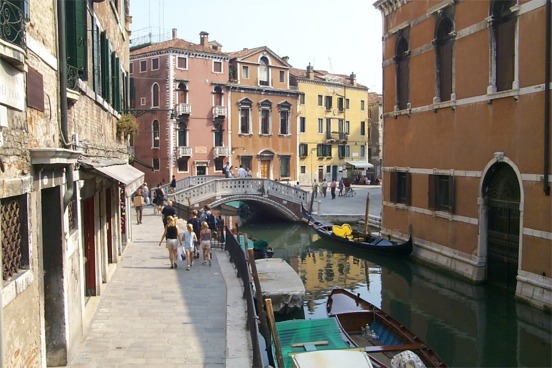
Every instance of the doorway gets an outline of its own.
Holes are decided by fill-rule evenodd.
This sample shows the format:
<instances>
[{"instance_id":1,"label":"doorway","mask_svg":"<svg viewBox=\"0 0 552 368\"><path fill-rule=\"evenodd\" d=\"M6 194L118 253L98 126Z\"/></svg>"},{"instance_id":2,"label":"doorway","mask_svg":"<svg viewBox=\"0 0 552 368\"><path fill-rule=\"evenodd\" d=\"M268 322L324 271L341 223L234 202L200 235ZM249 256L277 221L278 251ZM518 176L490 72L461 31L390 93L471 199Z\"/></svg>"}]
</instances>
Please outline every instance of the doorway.
<instances>
[{"instance_id":1,"label":"doorway","mask_svg":"<svg viewBox=\"0 0 552 368\"><path fill-rule=\"evenodd\" d=\"M95 230L94 197L83 200L83 229L84 245L85 267L85 281L84 285L85 289L85 296L87 297L96 295L96 270L95 272L96 265L95 242Z\"/></svg>"},{"instance_id":2,"label":"doorway","mask_svg":"<svg viewBox=\"0 0 552 368\"><path fill-rule=\"evenodd\" d=\"M270 177L270 165L271 161L269 160L261 160L261 178L265 178L269 179Z\"/></svg>"},{"instance_id":3,"label":"doorway","mask_svg":"<svg viewBox=\"0 0 552 368\"><path fill-rule=\"evenodd\" d=\"M511 167L505 163L497 163L491 167L484 180L483 191L488 203L487 220L487 242L488 246L487 263L487 280L515 294L519 255L520 217L520 188L517 176Z\"/></svg>"},{"instance_id":4,"label":"doorway","mask_svg":"<svg viewBox=\"0 0 552 368\"><path fill-rule=\"evenodd\" d=\"M59 187L43 189L41 193L42 201L41 205L43 262L44 304L46 358L48 366L63 366L67 364L66 322L64 286L63 250L65 246L64 237L62 232L63 228L62 217L63 219L61 192Z\"/></svg>"}]
</instances>

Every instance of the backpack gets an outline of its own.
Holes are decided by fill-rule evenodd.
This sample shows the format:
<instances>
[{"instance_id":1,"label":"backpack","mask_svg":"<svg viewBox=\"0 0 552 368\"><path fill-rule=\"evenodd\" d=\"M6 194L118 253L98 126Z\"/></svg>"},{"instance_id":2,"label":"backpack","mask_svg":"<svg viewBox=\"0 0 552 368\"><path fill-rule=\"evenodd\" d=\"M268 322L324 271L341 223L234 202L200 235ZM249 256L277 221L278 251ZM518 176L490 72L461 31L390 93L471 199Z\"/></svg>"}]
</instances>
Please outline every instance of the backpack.
<instances>
[{"instance_id":1,"label":"backpack","mask_svg":"<svg viewBox=\"0 0 552 368\"><path fill-rule=\"evenodd\" d=\"M208 225L211 230L216 230L216 221L215 217L212 213L208 213L206 216L206 221Z\"/></svg>"}]
</instances>

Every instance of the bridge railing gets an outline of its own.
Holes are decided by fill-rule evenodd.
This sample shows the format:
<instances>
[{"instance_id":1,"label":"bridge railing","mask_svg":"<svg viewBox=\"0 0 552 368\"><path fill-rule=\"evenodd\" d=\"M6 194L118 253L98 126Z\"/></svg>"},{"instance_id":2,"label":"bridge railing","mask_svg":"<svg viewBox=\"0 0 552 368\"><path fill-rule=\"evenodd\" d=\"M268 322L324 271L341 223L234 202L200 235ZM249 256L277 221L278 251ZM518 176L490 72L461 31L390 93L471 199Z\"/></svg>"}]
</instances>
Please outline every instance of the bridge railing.
<instances>
[{"instance_id":1,"label":"bridge railing","mask_svg":"<svg viewBox=\"0 0 552 368\"><path fill-rule=\"evenodd\" d=\"M210 177L210 180L193 180L196 178L209 178L208 176L187 178L188 185L181 183L180 190L178 186L176 192L168 197L173 197L174 201L190 206L200 202L225 196L240 195L244 195L270 196L298 204L307 203L307 192L299 188L293 187L287 184L268 179L252 178L232 178ZM184 183L184 180L179 181Z\"/></svg>"}]
</instances>

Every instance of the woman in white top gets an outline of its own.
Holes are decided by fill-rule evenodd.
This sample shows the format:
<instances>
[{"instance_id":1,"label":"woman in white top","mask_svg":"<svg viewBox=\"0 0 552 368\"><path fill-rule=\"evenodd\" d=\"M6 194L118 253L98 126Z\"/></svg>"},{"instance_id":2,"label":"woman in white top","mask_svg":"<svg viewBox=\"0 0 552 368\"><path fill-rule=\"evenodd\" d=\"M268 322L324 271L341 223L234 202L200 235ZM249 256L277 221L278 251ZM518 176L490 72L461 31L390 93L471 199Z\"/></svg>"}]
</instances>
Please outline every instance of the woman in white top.
<instances>
[{"instance_id":1,"label":"woman in white top","mask_svg":"<svg viewBox=\"0 0 552 368\"><path fill-rule=\"evenodd\" d=\"M194 242L197 241L197 237L194 231L191 223L187 223L187 230L181 236L180 241L183 245L186 256L187 266L186 270L189 271L193 264L193 258L192 258L194 247Z\"/></svg>"},{"instance_id":2,"label":"woman in white top","mask_svg":"<svg viewBox=\"0 0 552 368\"><path fill-rule=\"evenodd\" d=\"M206 221L203 221L201 225L200 238L200 242L203 253L203 264L209 262L209 266L211 266L211 253L210 255L212 237L212 233Z\"/></svg>"}]
</instances>

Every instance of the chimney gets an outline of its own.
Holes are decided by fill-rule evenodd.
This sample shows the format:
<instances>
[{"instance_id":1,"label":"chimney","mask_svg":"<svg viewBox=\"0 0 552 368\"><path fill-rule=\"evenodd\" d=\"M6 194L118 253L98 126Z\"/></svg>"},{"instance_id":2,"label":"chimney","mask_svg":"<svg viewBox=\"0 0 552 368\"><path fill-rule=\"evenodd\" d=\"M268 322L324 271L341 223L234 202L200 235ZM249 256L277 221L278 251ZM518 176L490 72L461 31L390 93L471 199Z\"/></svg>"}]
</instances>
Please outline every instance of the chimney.
<instances>
[{"instance_id":1,"label":"chimney","mask_svg":"<svg viewBox=\"0 0 552 368\"><path fill-rule=\"evenodd\" d=\"M209 33L203 31L201 32L200 33L200 42L201 46L208 47L209 45L209 41L208 39Z\"/></svg>"},{"instance_id":2,"label":"chimney","mask_svg":"<svg viewBox=\"0 0 552 368\"><path fill-rule=\"evenodd\" d=\"M177 30L178 29L174 28L172 30L172 38L173 40L177 39Z\"/></svg>"},{"instance_id":3,"label":"chimney","mask_svg":"<svg viewBox=\"0 0 552 368\"><path fill-rule=\"evenodd\" d=\"M283 56L282 58L284 62L289 63L289 56Z\"/></svg>"},{"instance_id":4,"label":"chimney","mask_svg":"<svg viewBox=\"0 0 552 368\"><path fill-rule=\"evenodd\" d=\"M313 68L309 62L309 65L307 67L307 72L306 74L308 79L311 80L312 80L314 76L313 73Z\"/></svg>"},{"instance_id":5,"label":"chimney","mask_svg":"<svg viewBox=\"0 0 552 368\"><path fill-rule=\"evenodd\" d=\"M354 86L356 85L356 75L353 71L350 75L350 84Z\"/></svg>"}]
</instances>

